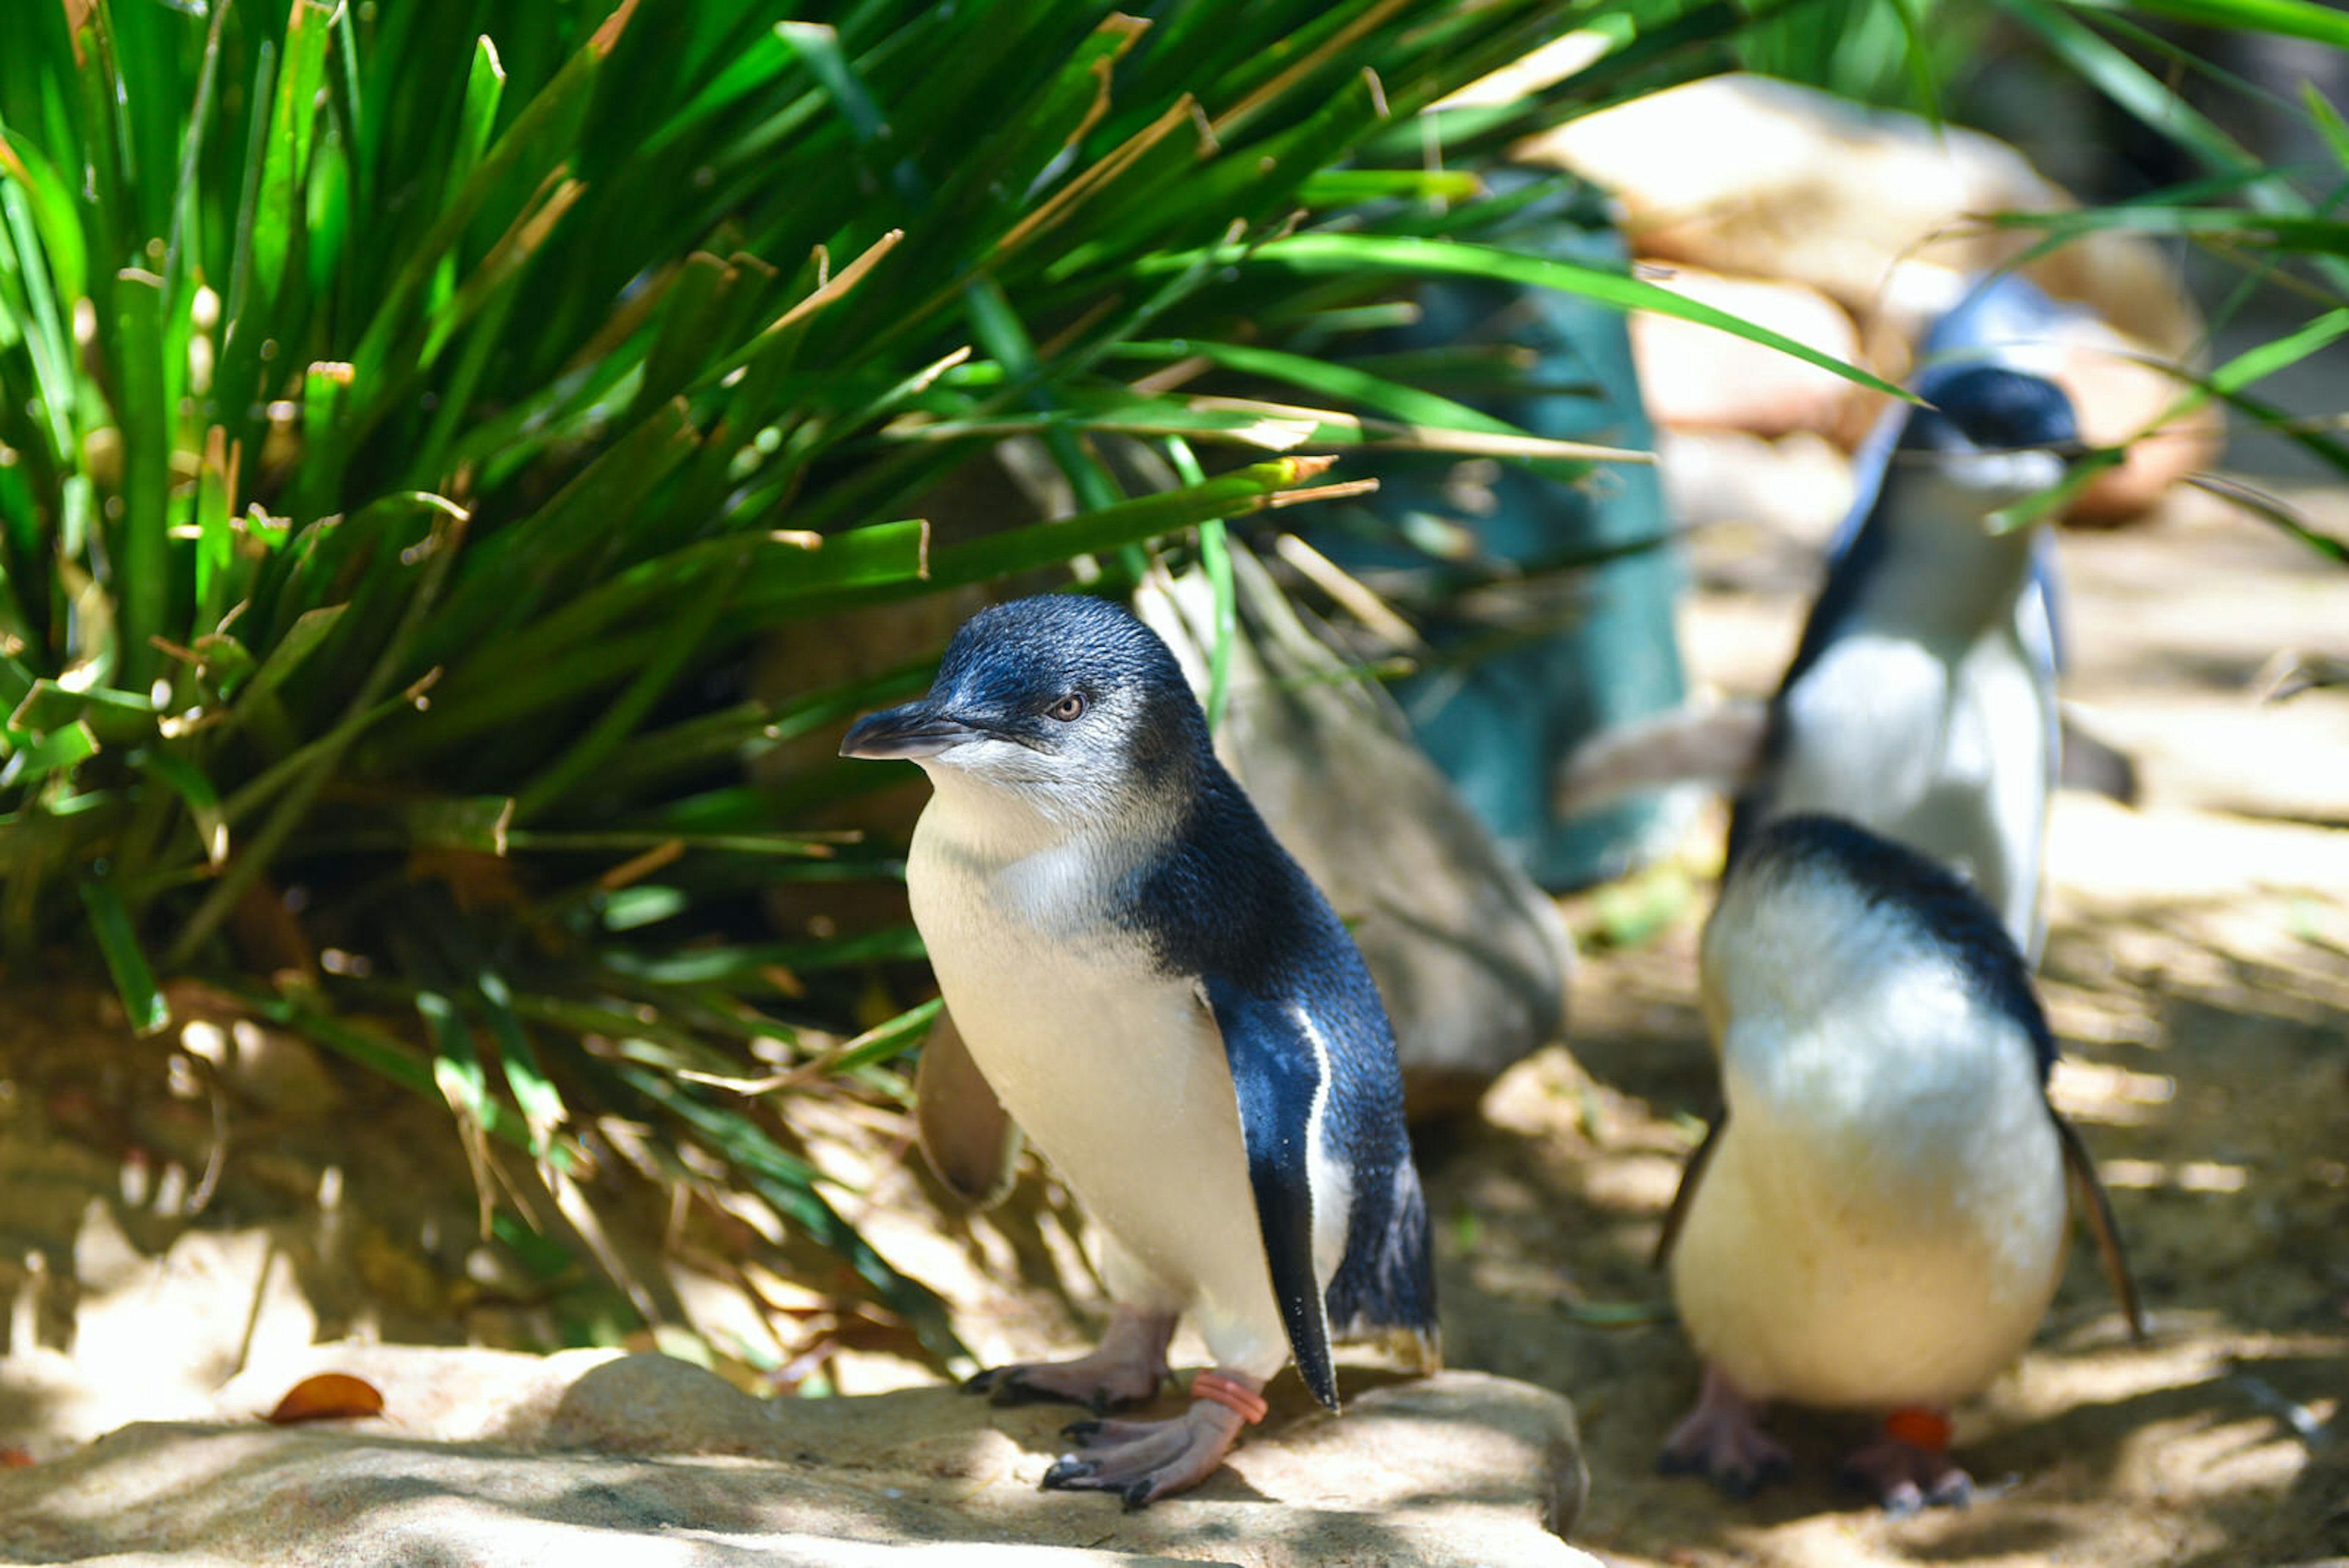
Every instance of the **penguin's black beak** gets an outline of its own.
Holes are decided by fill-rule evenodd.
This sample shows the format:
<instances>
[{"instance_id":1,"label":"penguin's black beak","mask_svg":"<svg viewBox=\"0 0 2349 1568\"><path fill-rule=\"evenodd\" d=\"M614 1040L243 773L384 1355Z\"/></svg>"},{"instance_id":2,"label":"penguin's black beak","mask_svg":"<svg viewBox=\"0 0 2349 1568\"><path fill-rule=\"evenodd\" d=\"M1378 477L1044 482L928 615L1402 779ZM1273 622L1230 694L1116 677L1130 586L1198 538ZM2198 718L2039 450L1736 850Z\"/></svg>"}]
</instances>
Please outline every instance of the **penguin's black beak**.
<instances>
[{"instance_id":1,"label":"penguin's black beak","mask_svg":"<svg viewBox=\"0 0 2349 1568\"><path fill-rule=\"evenodd\" d=\"M931 699L925 699L868 715L852 727L843 739L839 753L843 757L865 759L916 759L933 756L967 742L983 738L985 731L945 713Z\"/></svg>"}]
</instances>

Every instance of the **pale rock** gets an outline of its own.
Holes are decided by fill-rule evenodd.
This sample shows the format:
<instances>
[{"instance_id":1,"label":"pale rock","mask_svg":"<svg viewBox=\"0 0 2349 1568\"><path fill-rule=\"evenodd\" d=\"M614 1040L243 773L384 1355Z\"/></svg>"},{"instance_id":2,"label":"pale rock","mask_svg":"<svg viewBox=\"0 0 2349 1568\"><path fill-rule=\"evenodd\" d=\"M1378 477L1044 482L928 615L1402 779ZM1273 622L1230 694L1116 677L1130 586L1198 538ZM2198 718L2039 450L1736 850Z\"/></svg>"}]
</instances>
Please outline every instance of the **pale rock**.
<instances>
[{"instance_id":1,"label":"pale rock","mask_svg":"<svg viewBox=\"0 0 2349 1568\"><path fill-rule=\"evenodd\" d=\"M1735 431L1670 431L1658 433L1657 460L1671 517L1682 527L1753 526L1816 549L1823 547L1853 504L1855 482L1851 459L1822 436L1800 432L1774 441Z\"/></svg>"},{"instance_id":2,"label":"pale rock","mask_svg":"<svg viewBox=\"0 0 2349 1568\"><path fill-rule=\"evenodd\" d=\"M1799 282L1826 293L1867 319L1895 317L1900 338L1912 341L1922 323L1955 303L1966 276L2014 258L2040 236L2027 230L1991 230L1977 220L1993 211L2065 211L2073 201L2012 147L1980 132L1853 105L1816 89L1758 76L1735 74L1705 78L1580 118L1520 143L1512 153L1522 161L1575 170L1621 198L1634 251L1726 273ZM2201 323L2158 247L2139 237L2103 231L2060 248L2023 270L2054 296L2085 301L2117 328L2174 358L2191 355L2201 338Z\"/></svg>"},{"instance_id":3,"label":"pale rock","mask_svg":"<svg viewBox=\"0 0 2349 1568\"><path fill-rule=\"evenodd\" d=\"M2093 525L2122 523L2144 516L2179 478L2217 465L2225 441L2222 406L2213 400L2166 424L2155 424L2188 386L2146 361L2161 358L2149 348L2090 319L2071 323L2064 356L2055 377L2073 399L2085 441L2098 446L2131 442L2123 464L2098 476L2064 513L2065 522Z\"/></svg>"},{"instance_id":4,"label":"pale rock","mask_svg":"<svg viewBox=\"0 0 2349 1568\"><path fill-rule=\"evenodd\" d=\"M215 1421L133 1425L60 1459L0 1475L0 1555L49 1562L233 1562L264 1568L459 1562L485 1565L638 1563L690 1568L758 1562L838 1568L955 1563L1003 1568L1210 1562L1259 1567L1399 1563L1589 1568L1593 1561L1560 1539L1579 1511L1587 1481L1571 1407L1558 1395L1478 1373L1410 1378L1349 1367L1344 1417L1321 1412L1290 1378L1274 1386L1274 1414L1203 1488L1129 1515L1107 1499L1038 1491L1071 1411L1046 1407L1000 1409L946 1388L818 1400L756 1399L683 1361L586 1351L540 1358L493 1351L332 1345L272 1359L221 1391ZM299 1378L324 1370L364 1376L386 1397L383 1417L279 1428L247 1420Z\"/></svg>"},{"instance_id":5,"label":"pale rock","mask_svg":"<svg viewBox=\"0 0 2349 1568\"><path fill-rule=\"evenodd\" d=\"M1834 433L1847 427L1860 389L1846 378L1705 325L1655 312L1637 311L1630 317L1629 331L1643 402L1652 421L1670 429L1737 430L1770 438L1798 431ZM1845 363L1856 362L1860 348L1857 329L1841 306L1816 290L1796 284L1723 276L1692 267L1677 267L1653 279L1661 287L1767 328Z\"/></svg>"}]
</instances>

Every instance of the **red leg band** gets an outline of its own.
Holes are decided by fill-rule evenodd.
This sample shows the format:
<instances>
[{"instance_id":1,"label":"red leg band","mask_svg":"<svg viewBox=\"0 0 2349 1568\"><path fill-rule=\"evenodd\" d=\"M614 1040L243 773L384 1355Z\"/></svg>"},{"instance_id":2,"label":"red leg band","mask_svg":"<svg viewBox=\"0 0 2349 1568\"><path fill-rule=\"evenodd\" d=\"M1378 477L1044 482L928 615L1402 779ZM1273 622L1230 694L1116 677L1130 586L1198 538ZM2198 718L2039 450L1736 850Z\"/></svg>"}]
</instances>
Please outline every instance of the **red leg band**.
<instances>
[{"instance_id":1,"label":"red leg band","mask_svg":"<svg viewBox=\"0 0 2349 1568\"><path fill-rule=\"evenodd\" d=\"M1207 1399L1220 1404L1238 1414L1246 1425L1262 1422L1268 1411L1268 1405L1261 1395L1228 1376L1208 1369L1195 1375L1191 1385L1193 1397Z\"/></svg>"},{"instance_id":2,"label":"red leg band","mask_svg":"<svg viewBox=\"0 0 2349 1568\"><path fill-rule=\"evenodd\" d=\"M1954 1427L1947 1416L1923 1408L1905 1408L1889 1413L1883 1423L1887 1435L1897 1440L1930 1453L1944 1453L1948 1450Z\"/></svg>"}]
</instances>

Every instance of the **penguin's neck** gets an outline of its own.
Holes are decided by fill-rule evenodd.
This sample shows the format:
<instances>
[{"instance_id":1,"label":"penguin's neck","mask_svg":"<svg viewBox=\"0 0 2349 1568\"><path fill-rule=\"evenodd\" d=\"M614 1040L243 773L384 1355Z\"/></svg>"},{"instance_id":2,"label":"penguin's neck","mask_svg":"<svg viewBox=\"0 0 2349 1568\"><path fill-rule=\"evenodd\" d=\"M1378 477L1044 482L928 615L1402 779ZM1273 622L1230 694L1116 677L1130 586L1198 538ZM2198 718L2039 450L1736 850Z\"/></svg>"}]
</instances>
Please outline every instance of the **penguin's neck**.
<instances>
[{"instance_id":1,"label":"penguin's neck","mask_svg":"<svg viewBox=\"0 0 2349 1568\"><path fill-rule=\"evenodd\" d=\"M919 827L926 861L978 892L985 900L1044 929L1060 929L1112 906L1166 854L1179 820L1156 802L1098 802L1081 809L942 767L930 769L935 791Z\"/></svg>"},{"instance_id":2,"label":"penguin's neck","mask_svg":"<svg viewBox=\"0 0 2349 1568\"><path fill-rule=\"evenodd\" d=\"M1969 644L1992 627L2013 623L2014 606L2030 579L2038 529L2034 526L1992 535L1982 519L2024 493L2028 475L1964 472L1949 463L1928 462L1897 477L1898 491L1871 524L1885 532L1881 557L1862 599L1868 618L1909 628L1927 641ZM2043 457L2039 453L1971 454L1958 462L1991 465L2010 458Z\"/></svg>"}]
</instances>

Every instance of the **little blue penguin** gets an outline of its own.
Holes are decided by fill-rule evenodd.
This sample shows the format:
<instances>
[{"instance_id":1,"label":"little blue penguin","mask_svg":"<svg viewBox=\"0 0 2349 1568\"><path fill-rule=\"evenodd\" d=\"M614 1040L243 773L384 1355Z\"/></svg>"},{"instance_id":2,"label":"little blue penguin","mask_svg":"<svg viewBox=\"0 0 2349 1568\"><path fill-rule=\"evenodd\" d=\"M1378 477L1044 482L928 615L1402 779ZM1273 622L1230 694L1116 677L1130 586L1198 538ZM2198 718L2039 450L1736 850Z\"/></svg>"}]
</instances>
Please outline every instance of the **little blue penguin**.
<instances>
[{"instance_id":1,"label":"little blue penguin","mask_svg":"<svg viewBox=\"0 0 2349 1568\"><path fill-rule=\"evenodd\" d=\"M1756 1421L1768 1401L1887 1413L1883 1438L1852 1455L1846 1470L1895 1512L1966 1501L1971 1483L1947 1454L1950 1406L1983 1387L2023 1352L2053 1298L2063 1265L2069 1190L2094 1236L2132 1333L2142 1338L2142 1318L2106 1200L2082 1141L2049 1104L2045 1085L2057 1053L2020 952L1992 908L1949 869L1901 845L1837 817L1797 814L1755 830L1731 870L1700 941L1700 1001L1719 1063L1725 1109L1687 1166L1659 1244L1681 1320L1707 1368L1697 1407L1668 1438L1661 1467L1705 1472L1734 1496L1790 1469L1790 1453Z\"/></svg>"},{"instance_id":2,"label":"little blue penguin","mask_svg":"<svg viewBox=\"0 0 2349 1568\"><path fill-rule=\"evenodd\" d=\"M913 836L906 875L912 908L962 1050L999 1105L972 1105L980 1118L1008 1115L1099 1224L1113 1312L1098 1350L1076 1361L999 1367L973 1381L999 1400L1054 1398L1106 1408L1149 1399L1167 1373L1167 1345L1180 1314L1191 1314L1216 1362L1194 1379L1187 1412L1166 1421L1080 1421L1044 1486L1112 1491L1135 1508L1203 1480L1265 1407L1262 1386L1293 1359L1312 1395L1337 1408L1331 1340L1381 1338L1433 1365L1436 1337L1429 1221L1403 1120L1401 1075L1388 1018L1351 938L1215 756L1204 714L1164 642L1121 607L1090 597L1055 594L988 607L956 632L926 697L862 719L843 741L843 756L916 760L934 786ZM971 1087L970 1075L939 1071L924 1083Z\"/></svg>"},{"instance_id":3,"label":"little blue penguin","mask_svg":"<svg viewBox=\"0 0 2349 1568\"><path fill-rule=\"evenodd\" d=\"M1765 718L1757 772L1734 802L1727 852L1733 862L1764 823L1787 814L1826 811L1853 820L1953 866L1981 890L2033 962L2042 945L2041 864L2048 801L2058 776L2060 717L2044 525L1993 534L1986 518L2058 481L2081 445L2072 403L2058 385L2010 363L1959 359L1929 369L1915 389L1927 406L1897 412L1878 442L1877 487L1863 495Z\"/></svg>"}]
</instances>

